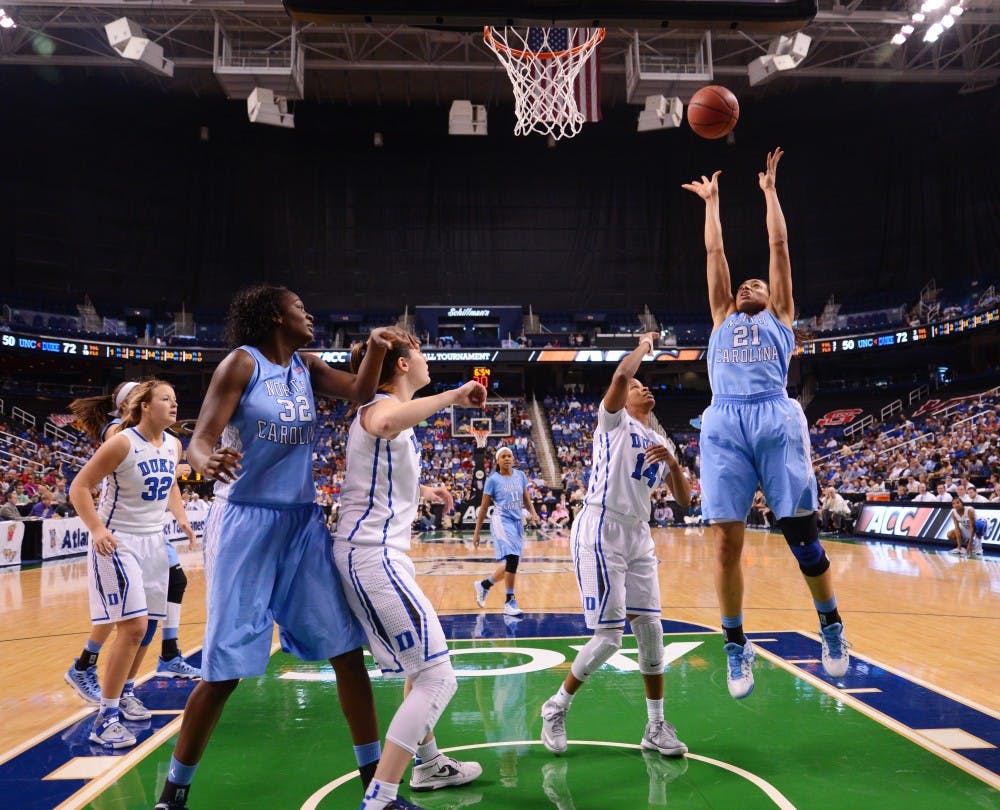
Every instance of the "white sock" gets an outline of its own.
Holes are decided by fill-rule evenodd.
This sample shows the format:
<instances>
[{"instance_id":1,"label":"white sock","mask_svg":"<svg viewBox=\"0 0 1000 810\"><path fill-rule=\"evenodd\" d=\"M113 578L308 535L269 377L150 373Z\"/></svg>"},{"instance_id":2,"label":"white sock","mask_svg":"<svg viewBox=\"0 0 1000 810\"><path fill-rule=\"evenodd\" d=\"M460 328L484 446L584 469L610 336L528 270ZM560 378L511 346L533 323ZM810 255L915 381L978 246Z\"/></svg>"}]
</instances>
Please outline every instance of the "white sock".
<instances>
[{"instance_id":1,"label":"white sock","mask_svg":"<svg viewBox=\"0 0 1000 810\"><path fill-rule=\"evenodd\" d=\"M654 700L646 698L648 718L650 722L663 721L664 719L663 706L663 699Z\"/></svg>"},{"instance_id":2,"label":"white sock","mask_svg":"<svg viewBox=\"0 0 1000 810\"><path fill-rule=\"evenodd\" d=\"M120 699L101 698L99 715L105 716L111 714L118 714L119 709Z\"/></svg>"},{"instance_id":3,"label":"white sock","mask_svg":"<svg viewBox=\"0 0 1000 810\"><path fill-rule=\"evenodd\" d=\"M561 686L556 694L553 696L553 700L566 709L570 708L574 695L567 692L563 686Z\"/></svg>"},{"instance_id":4,"label":"white sock","mask_svg":"<svg viewBox=\"0 0 1000 810\"><path fill-rule=\"evenodd\" d=\"M422 743L418 744L417 749L416 756L421 764L428 762L438 756L440 753L437 746L435 737L432 737L427 743Z\"/></svg>"},{"instance_id":5,"label":"white sock","mask_svg":"<svg viewBox=\"0 0 1000 810\"><path fill-rule=\"evenodd\" d=\"M382 782L374 778L369 785L362 802L360 810L382 810L396 799L399 786L399 783L394 783Z\"/></svg>"}]
</instances>

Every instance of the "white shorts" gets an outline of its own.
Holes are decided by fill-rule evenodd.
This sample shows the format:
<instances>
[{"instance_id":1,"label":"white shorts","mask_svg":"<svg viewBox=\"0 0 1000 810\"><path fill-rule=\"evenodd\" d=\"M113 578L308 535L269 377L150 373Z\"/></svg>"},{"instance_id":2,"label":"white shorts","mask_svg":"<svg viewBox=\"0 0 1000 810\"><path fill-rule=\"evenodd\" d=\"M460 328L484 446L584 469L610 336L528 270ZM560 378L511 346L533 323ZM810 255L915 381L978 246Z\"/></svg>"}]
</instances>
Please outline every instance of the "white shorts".
<instances>
[{"instance_id":1,"label":"white shorts","mask_svg":"<svg viewBox=\"0 0 1000 810\"><path fill-rule=\"evenodd\" d=\"M660 617L662 611L657 570L658 564L649 527L645 522L618 519L600 508L587 506L580 514L573 528L571 547L575 570L583 604L586 626L590 628L623 626L627 614L650 613Z\"/></svg>"},{"instance_id":2,"label":"white shorts","mask_svg":"<svg viewBox=\"0 0 1000 810\"><path fill-rule=\"evenodd\" d=\"M443 630L433 606L416 583L413 563L403 551L387 547L363 547L340 541L334 541L334 558L349 606L366 633L369 648L385 675L411 675L449 659L449 652Z\"/></svg>"},{"instance_id":3,"label":"white shorts","mask_svg":"<svg viewBox=\"0 0 1000 810\"><path fill-rule=\"evenodd\" d=\"M98 555L91 544L88 548L88 578L91 619L92 624L114 623L146 615L153 619L166 618L166 610L169 567L162 531L148 535L135 535L118 532L113 533L118 546L111 556Z\"/></svg>"}]
</instances>

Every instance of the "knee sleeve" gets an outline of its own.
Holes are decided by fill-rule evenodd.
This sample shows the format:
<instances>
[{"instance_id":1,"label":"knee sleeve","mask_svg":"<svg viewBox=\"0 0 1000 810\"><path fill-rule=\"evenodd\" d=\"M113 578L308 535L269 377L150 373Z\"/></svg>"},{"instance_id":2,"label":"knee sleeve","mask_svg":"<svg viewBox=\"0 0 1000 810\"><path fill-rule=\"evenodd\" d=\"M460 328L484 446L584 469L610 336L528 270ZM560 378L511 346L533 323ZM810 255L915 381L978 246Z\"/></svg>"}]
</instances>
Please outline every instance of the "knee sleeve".
<instances>
[{"instance_id":1,"label":"knee sleeve","mask_svg":"<svg viewBox=\"0 0 1000 810\"><path fill-rule=\"evenodd\" d=\"M156 631L158 623L156 619L148 619L146 632L140 644L141 648L147 646L151 643Z\"/></svg>"},{"instance_id":2,"label":"knee sleeve","mask_svg":"<svg viewBox=\"0 0 1000 810\"><path fill-rule=\"evenodd\" d=\"M169 575L167 593L167 601L170 603L181 604L188 582L183 569L180 565L174 565L169 570Z\"/></svg>"},{"instance_id":3,"label":"knee sleeve","mask_svg":"<svg viewBox=\"0 0 1000 810\"><path fill-rule=\"evenodd\" d=\"M598 669L613 655L621 648L623 627L615 628L599 628L595 631L593 636L579 652L571 667L571 671L575 678L581 682L586 681L592 673Z\"/></svg>"},{"instance_id":4,"label":"knee sleeve","mask_svg":"<svg viewBox=\"0 0 1000 810\"><path fill-rule=\"evenodd\" d=\"M519 556L511 554L512 555L506 555L505 560L506 562L505 569L507 573L516 574L519 562Z\"/></svg>"},{"instance_id":5,"label":"knee sleeve","mask_svg":"<svg viewBox=\"0 0 1000 810\"><path fill-rule=\"evenodd\" d=\"M812 577L821 576L830 566L830 562L823 548L818 539L819 531L818 520L815 512L805 516L784 518L778 523L786 540L804 575Z\"/></svg>"},{"instance_id":6,"label":"knee sleeve","mask_svg":"<svg viewBox=\"0 0 1000 810\"><path fill-rule=\"evenodd\" d=\"M642 614L631 620L631 627L636 639L638 650L638 661L640 673L644 675L652 675L661 674L663 670L664 658L663 631L659 617L649 614Z\"/></svg>"},{"instance_id":7,"label":"knee sleeve","mask_svg":"<svg viewBox=\"0 0 1000 810\"><path fill-rule=\"evenodd\" d=\"M457 689L457 681L450 662L446 661L421 671L410 676L411 690L393 717L386 734L387 739L392 741L414 754L418 744L436 724Z\"/></svg>"}]
</instances>

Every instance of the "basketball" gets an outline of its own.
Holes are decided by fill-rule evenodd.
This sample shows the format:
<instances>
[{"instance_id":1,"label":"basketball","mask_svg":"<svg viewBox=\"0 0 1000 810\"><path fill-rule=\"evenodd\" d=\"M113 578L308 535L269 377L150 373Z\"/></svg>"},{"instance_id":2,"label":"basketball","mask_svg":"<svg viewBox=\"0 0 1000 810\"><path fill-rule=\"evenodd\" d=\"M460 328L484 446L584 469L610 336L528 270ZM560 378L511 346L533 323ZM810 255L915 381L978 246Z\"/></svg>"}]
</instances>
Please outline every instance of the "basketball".
<instances>
[{"instance_id":1,"label":"basketball","mask_svg":"<svg viewBox=\"0 0 1000 810\"><path fill-rule=\"evenodd\" d=\"M739 103L734 94L726 88L718 85L711 85L699 89L694 95L688 105L687 114L688 121L693 131L700 136L707 139L717 139L726 136L735 126L739 117Z\"/></svg>"}]
</instances>

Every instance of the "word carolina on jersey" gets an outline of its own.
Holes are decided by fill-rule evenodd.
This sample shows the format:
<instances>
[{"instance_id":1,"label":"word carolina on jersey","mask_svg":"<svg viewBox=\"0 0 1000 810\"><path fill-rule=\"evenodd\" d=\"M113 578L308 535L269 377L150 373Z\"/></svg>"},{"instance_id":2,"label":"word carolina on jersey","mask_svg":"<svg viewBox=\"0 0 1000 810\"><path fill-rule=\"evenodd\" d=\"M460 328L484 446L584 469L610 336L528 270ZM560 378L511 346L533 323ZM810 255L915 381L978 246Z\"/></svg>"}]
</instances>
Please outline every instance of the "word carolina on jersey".
<instances>
[{"instance_id":1,"label":"word carolina on jersey","mask_svg":"<svg viewBox=\"0 0 1000 810\"><path fill-rule=\"evenodd\" d=\"M257 419L257 438L279 444L294 445L310 445L314 443L315 437L315 426L311 424L298 426L294 425L280 425L267 420Z\"/></svg>"},{"instance_id":2,"label":"word carolina on jersey","mask_svg":"<svg viewBox=\"0 0 1000 810\"><path fill-rule=\"evenodd\" d=\"M778 348L773 346L765 346L742 348L723 348L717 350L717 361L724 363L750 363L779 360Z\"/></svg>"}]
</instances>

